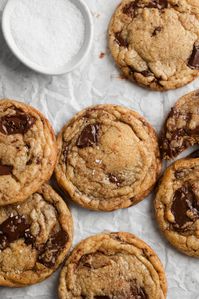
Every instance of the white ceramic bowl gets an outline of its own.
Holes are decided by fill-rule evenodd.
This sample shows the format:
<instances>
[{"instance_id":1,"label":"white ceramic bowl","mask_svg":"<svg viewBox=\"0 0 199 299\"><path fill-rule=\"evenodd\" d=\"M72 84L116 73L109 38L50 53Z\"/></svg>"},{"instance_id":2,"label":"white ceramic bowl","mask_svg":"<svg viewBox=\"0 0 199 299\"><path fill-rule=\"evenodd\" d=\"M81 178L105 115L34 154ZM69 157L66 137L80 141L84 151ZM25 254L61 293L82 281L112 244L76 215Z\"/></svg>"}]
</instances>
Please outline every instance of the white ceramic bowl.
<instances>
[{"instance_id":1,"label":"white ceramic bowl","mask_svg":"<svg viewBox=\"0 0 199 299\"><path fill-rule=\"evenodd\" d=\"M2 21L2 29L4 37L9 47L15 56L24 64L35 71L43 74L50 75L60 75L71 71L79 66L82 62L90 50L93 38L93 26L92 17L89 9L85 3L81 0L70 0L81 12L85 21L85 38L82 46L77 54L68 62L62 66L55 68L48 67L48 68L39 65L35 63L26 57L17 46L13 37L11 33L10 22L10 18L14 9L16 9L17 3L18 0L8 0L3 12Z\"/></svg>"}]
</instances>

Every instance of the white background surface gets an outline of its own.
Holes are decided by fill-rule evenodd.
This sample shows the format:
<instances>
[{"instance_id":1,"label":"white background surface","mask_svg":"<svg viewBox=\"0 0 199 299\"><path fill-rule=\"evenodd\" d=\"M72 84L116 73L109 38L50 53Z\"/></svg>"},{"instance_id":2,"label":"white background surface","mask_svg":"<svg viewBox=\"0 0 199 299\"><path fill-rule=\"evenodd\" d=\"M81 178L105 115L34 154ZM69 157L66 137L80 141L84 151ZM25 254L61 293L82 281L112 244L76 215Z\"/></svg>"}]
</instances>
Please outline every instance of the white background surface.
<instances>
[{"instance_id":1,"label":"white background surface","mask_svg":"<svg viewBox=\"0 0 199 299\"><path fill-rule=\"evenodd\" d=\"M53 77L40 75L26 68L12 54L6 45L0 30L0 97L14 98L28 103L42 111L50 121L57 133L66 121L75 113L83 108L93 104L106 103L122 104L139 112L146 117L151 124L159 131L170 108L180 96L199 87L199 81L197 80L185 87L177 90L162 93L150 91L139 87L125 80L121 80L118 72L107 49L106 33L109 20L119 0L85 0L92 11L95 28L94 43L86 62L78 69L71 73L61 76ZM156 251L165 267L169 285L168 299L199 299L199 260L187 257L179 253L162 238L154 219L152 200L153 195L134 207L109 213L98 213L82 209L75 205L70 204L75 224L74 244L86 237L105 230L116 231L130 231L144 240ZM20 289L11 289L0 287L0 299L30 299L34 298L43 299L57 299L58 273L55 273L52 277L37 285ZM6 1L0 0L0 18L2 13L2 8ZM98 58L101 52L105 53L104 59Z\"/></svg>"}]
</instances>

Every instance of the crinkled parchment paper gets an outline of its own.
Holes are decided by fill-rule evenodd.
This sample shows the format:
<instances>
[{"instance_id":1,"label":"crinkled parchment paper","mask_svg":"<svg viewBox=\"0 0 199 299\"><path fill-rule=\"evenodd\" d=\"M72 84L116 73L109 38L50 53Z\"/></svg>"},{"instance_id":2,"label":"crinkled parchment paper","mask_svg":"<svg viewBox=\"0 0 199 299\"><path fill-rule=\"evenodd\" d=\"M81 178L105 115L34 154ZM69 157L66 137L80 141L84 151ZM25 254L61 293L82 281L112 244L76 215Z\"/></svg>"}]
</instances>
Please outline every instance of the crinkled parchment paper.
<instances>
[{"instance_id":1,"label":"crinkled parchment paper","mask_svg":"<svg viewBox=\"0 0 199 299\"><path fill-rule=\"evenodd\" d=\"M93 46L84 64L78 69L68 74L61 76L46 76L35 73L24 66L15 58L8 48L0 30L0 97L14 98L30 104L42 111L53 125L57 133L62 125L78 111L90 105L102 103L112 103L124 105L139 112L159 131L164 120L170 108L180 96L199 87L199 81L197 80L185 87L177 90L162 93L149 91L120 78L118 71L107 49L107 27L112 14L120 0L84 0L88 5L92 13L95 27L95 32ZM154 219L152 200L153 194L137 205L127 209L109 213L99 213L86 210L72 204L68 201L71 208L75 224L74 244L86 237L105 230L114 231L130 231L144 240L156 251L165 267L169 285L168 299L199 299L199 260L187 257L179 253L167 243L161 235ZM20 289L12 289L0 287L0 299L30 299L34 298L43 299L57 299L58 272L42 283L33 286ZM6 1L0 0L0 18Z\"/></svg>"}]
</instances>

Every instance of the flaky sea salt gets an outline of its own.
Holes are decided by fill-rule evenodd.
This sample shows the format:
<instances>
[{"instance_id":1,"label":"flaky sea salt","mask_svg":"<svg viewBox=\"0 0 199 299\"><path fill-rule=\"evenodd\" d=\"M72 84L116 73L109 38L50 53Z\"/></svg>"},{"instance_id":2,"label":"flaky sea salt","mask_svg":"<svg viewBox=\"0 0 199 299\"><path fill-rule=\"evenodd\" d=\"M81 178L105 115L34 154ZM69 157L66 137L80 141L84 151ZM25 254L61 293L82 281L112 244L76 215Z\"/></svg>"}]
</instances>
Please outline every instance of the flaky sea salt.
<instances>
[{"instance_id":1,"label":"flaky sea salt","mask_svg":"<svg viewBox=\"0 0 199 299\"><path fill-rule=\"evenodd\" d=\"M51 68L56 68L62 66L71 60L79 51L84 41L85 27L84 19L79 9L69 0L17 0L16 10L13 10L10 20L11 33L16 44L25 57L40 66Z\"/></svg>"}]
</instances>

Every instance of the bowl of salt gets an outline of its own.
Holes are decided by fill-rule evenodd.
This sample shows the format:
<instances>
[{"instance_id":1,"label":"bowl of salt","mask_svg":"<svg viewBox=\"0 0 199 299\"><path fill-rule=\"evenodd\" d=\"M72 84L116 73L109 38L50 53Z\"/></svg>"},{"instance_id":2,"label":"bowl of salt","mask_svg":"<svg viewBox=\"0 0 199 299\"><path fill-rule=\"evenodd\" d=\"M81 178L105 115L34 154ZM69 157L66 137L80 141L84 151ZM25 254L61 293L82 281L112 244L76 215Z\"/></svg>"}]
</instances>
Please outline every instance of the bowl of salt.
<instances>
[{"instance_id":1,"label":"bowl of salt","mask_svg":"<svg viewBox=\"0 0 199 299\"><path fill-rule=\"evenodd\" d=\"M91 14L86 4L81 0L8 0L3 12L2 21L2 29L4 37L9 47L16 57L25 65L37 72L49 75L60 75L71 71L80 65L87 55L91 47L93 36L93 26Z\"/></svg>"}]
</instances>

